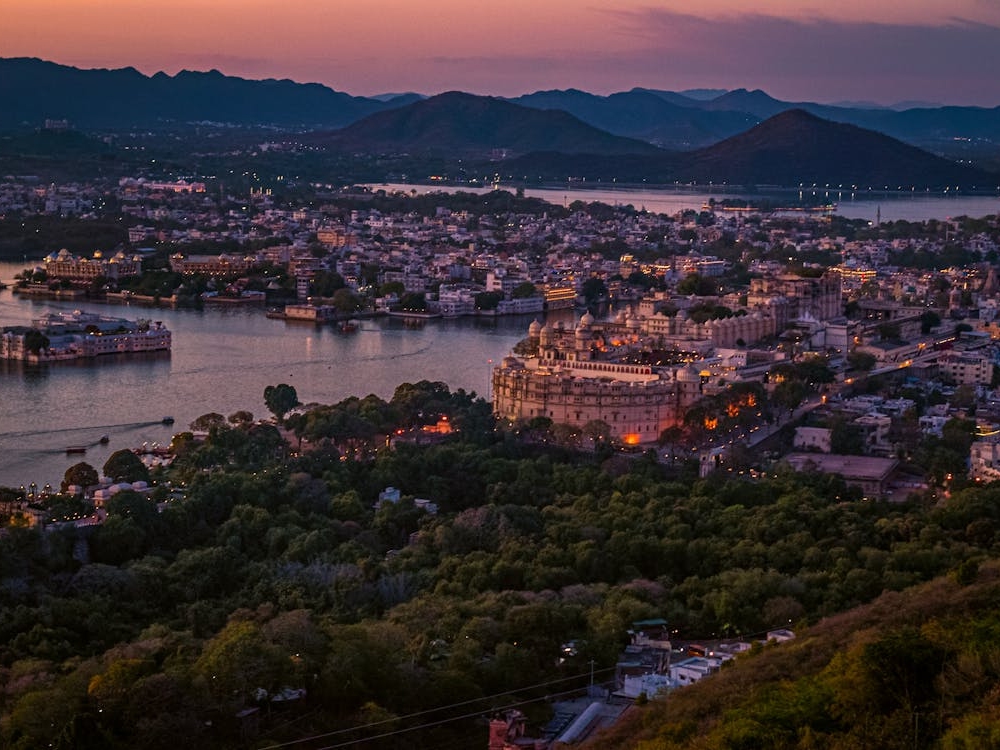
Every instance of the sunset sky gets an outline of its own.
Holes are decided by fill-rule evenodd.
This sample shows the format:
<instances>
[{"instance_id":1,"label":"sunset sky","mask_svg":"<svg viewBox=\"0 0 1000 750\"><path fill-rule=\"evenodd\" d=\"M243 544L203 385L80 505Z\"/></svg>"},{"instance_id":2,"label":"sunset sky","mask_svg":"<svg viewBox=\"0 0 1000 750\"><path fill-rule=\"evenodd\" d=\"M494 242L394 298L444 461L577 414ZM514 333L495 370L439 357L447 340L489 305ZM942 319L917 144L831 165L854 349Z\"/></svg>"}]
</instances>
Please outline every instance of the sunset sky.
<instances>
[{"instance_id":1,"label":"sunset sky","mask_svg":"<svg viewBox=\"0 0 1000 750\"><path fill-rule=\"evenodd\" d=\"M889 104L901 100L1000 106L1000 0L841 0L821 2L705 0L695 3L666 0L238 0L4 0L0 23L0 57L32 56L85 68L132 66L145 73L214 69L249 78L289 78L302 82L317 82L357 95L412 91L430 94L456 89L482 94L511 96L542 89L573 87L604 94L639 86L672 90L698 87L763 89L780 99L817 101L866 100Z\"/></svg>"}]
</instances>

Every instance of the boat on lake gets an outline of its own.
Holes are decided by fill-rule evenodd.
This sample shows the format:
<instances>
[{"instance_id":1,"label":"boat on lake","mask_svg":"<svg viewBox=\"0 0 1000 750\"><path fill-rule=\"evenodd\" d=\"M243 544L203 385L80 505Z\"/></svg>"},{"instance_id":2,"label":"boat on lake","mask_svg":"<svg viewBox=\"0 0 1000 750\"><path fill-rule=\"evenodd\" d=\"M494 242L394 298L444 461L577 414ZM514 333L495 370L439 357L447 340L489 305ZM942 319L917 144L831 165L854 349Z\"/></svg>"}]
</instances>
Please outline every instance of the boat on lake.
<instances>
[{"instance_id":1,"label":"boat on lake","mask_svg":"<svg viewBox=\"0 0 1000 750\"><path fill-rule=\"evenodd\" d=\"M87 446L70 446L65 449L66 454L82 454L86 453Z\"/></svg>"}]
</instances>

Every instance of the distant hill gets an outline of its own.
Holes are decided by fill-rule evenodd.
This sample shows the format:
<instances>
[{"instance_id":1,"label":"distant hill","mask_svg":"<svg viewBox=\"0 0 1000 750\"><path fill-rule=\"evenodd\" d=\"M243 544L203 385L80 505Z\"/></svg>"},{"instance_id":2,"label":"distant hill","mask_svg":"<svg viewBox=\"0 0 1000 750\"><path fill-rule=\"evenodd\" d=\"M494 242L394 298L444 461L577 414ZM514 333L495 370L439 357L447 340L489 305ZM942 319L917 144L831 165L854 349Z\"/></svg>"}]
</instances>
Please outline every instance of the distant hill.
<instances>
[{"instance_id":1,"label":"distant hill","mask_svg":"<svg viewBox=\"0 0 1000 750\"><path fill-rule=\"evenodd\" d=\"M777 100L760 90L736 89L713 100L693 104L714 111L744 112L765 119L791 109L801 109L824 119L871 129L917 145L935 145L955 139L986 139L1000 147L1000 107L991 108L948 106L905 107L905 102L890 107L862 108L818 104L813 102L789 102Z\"/></svg>"},{"instance_id":2,"label":"distant hill","mask_svg":"<svg viewBox=\"0 0 1000 750\"><path fill-rule=\"evenodd\" d=\"M920 189L959 185L966 189L997 184L998 175L957 164L873 131L821 119L802 110L791 110L780 113L749 130L709 147L692 152L660 154L641 159L609 159L605 157L568 157L550 153L530 154L503 166L512 176L523 174L546 180L564 180L571 176L604 181L664 183L710 182L749 185L795 186L802 184L857 185L861 187L912 187Z\"/></svg>"},{"instance_id":3,"label":"distant hill","mask_svg":"<svg viewBox=\"0 0 1000 750\"><path fill-rule=\"evenodd\" d=\"M857 185L861 187L913 187L922 188L957 185L967 188L996 184L997 176L946 160L875 131L822 119L803 110L783 111L749 130L713 146L688 154L679 168L679 179L686 181L722 180L739 184L751 183L789 185L804 184Z\"/></svg>"},{"instance_id":4,"label":"distant hill","mask_svg":"<svg viewBox=\"0 0 1000 750\"><path fill-rule=\"evenodd\" d=\"M661 150L644 141L615 136L585 123L565 112L534 109L520 106L501 99L454 92L448 92L392 110L375 114L332 134L316 135L314 139L332 149L367 152L392 152L435 153L445 155L507 156L534 151L554 151L566 154L658 154Z\"/></svg>"},{"instance_id":5,"label":"distant hill","mask_svg":"<svg viewBox=\"0 0 1000 750\"><path fill-rule=\"evenodd\" d=\"M541 109L566 111L589 124L617 135L646 140L664 148L686 150L706 146L747 129L758 122L757 118L742 112L729 111L711 112L698 108L696 100L680 95L665 97L664 93L636 89L603 97L574 89L537 92L509 100L520 105Z\"/></svg>"},{"instance_id":6,"label":"distant hill","mask_svg":"<svg viewBox=\"0 0 1000 750\"><path fill-rule=\"evenodd\" d=\"M65 120L79 130L153 129L193 123L220 123L243 128L264 127L322 131L342 128L374 114L418 103L424 97L413 93L360 98L322 85L281 80L248 80L211 71L145 75L133 68L85 70L32 58L0 58L0 129L37 128L47 119ZM696 150L722 141L782 112L798 108L827 120L868 128L942 154L979 163L994 163L1000 150L1000 107L945 107L903 102L887 107L852 101L845 106L779 100L760 90L736 89L732 90L696 89L679 92L637 88L603 97L577 90L541 91L508 100L516 104L542 110L563 110L589 125L618 136L643 140L671 150Z\"/></svg>"},{"instance_id":7,"label":"distant hill","mask_svg":"<svg viewBox=\"0 0 1000 750\"><path fill-rule=\"evenodd\" d=\"M963 151L961 139L973 139L1000 151L1000 107L991 108L920 105L916 102L903 102L887 107L862 102L837 105L777 100L761 90L734 89L712 97L710 90L678 92L636 88L626 93L651 95L675 107L656 109L646 104L639 118L636 113L636 100L623 94L598 97L578 91L538 92L513 100L528 106L565 109L588 123L621 135L646 139L668 148L689 150L706 146L742 131L761 121L792 109L801 109L824 119L871 129L925 148L956 155Z\"/></svg>"},{"instance_id":8,"label":"distant hill","mask_svg":"<svg viewBox=\"0 0 1000 750\"><path fill-rule=\"evenodd\" d=\"M39 126L46 119L66 119L76 128L105 128L156 127L164 124L208 121L245 126L274 125L288 127L340 127L367 115L412 101L413 94L386 101L351 96L318 84L302 84L287 80L250 80L224 75L217 71L201 72L182 71L171 77L163 73L147 76L132 68L84 70L31 58L0 58L0 127Z\"/></svg>"}]
</instances>

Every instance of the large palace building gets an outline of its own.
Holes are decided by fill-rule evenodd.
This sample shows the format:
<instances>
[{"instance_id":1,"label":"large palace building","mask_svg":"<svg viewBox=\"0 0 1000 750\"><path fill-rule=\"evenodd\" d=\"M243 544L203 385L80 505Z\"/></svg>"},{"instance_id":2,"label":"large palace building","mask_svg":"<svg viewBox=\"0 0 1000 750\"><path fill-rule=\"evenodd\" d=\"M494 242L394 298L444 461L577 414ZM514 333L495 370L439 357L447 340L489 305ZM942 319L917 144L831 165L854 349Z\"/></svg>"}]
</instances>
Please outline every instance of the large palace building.
<instances>
[{"instance_id":1,"label":"large palace building","mask_svg":"<svg viewBox=\"0 0 1000 750\"><path fill-rule=\"evenodd\" d=\"M492 372L493 409L498 416L513 421L528 421L537 417L581 427L594 420L603 421L609 426L613 437L627 444L654 442L664 429L681 423L685 410L702 396L703 377L694 365L668 365L636 364L644 348L640 319L631 317L598 325L589 313L583 315L576 328L532 322L527 339Z\"/></svg>"}]
</instances>

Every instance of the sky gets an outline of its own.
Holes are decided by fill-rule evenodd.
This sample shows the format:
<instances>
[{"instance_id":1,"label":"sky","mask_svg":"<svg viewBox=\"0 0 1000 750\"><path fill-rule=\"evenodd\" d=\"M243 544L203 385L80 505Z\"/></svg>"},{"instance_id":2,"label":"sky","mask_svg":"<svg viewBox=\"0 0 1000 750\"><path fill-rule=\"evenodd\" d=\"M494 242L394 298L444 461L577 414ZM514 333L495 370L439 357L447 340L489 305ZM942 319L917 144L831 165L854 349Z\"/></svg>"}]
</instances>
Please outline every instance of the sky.
<instances>
[{"instance_id":1,"label":"sky","mask_svg":"<svg viewBox=\"0 0 1000 750\"><path fill-rule=\"evenodd\" d=\"M271 0L1 0L0 57L35 57L84 68L134 67L145 73L216 69L228 75L316 82L356 95L414 91L426 94L455 90L509 97L538 90L576 88L601 95L641 87L678 91L693 88L759 88L780 99L792 101L870 101L885 104L908 101L987 106L1000 106L1000 0L831 0L808 2L785 0L683 0Z\"/></svg>"}]
</instances>

